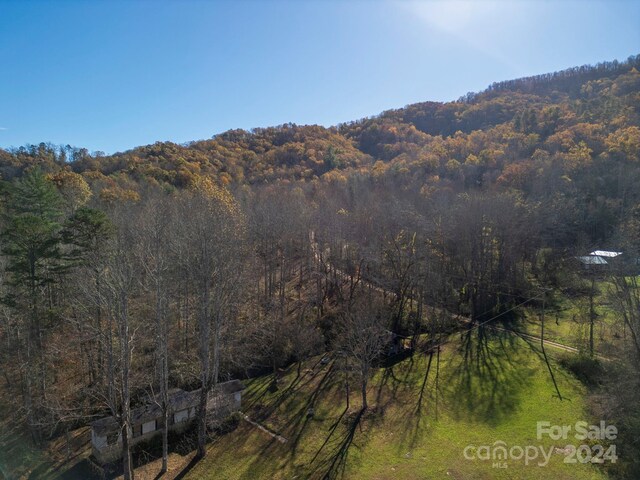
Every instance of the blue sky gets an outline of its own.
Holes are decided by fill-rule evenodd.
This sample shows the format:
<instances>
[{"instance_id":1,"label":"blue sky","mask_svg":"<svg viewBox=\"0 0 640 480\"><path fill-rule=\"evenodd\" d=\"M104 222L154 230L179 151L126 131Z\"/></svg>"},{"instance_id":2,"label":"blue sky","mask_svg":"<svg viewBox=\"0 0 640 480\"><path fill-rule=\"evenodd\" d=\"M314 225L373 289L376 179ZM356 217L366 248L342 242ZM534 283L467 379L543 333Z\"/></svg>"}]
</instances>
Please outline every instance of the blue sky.
<instances>
[{"instance_id":1,"label":"blue sky","mask_svg":"<svg viewBox=\"0 0 640 480\"><path fill-rule=\"evenodd\" d=\"M10 1L0 0L0 148L45 141L112 153L161 140L180 142L206 138L231 128L248 128L286 123L334 125L422 100L452 101L469 91L479 91L493 82L606 60L621 59L640 52L640 1L408 1L343 1L333 0L311 1L106 1Z\"/></svg>"}]
</instances>

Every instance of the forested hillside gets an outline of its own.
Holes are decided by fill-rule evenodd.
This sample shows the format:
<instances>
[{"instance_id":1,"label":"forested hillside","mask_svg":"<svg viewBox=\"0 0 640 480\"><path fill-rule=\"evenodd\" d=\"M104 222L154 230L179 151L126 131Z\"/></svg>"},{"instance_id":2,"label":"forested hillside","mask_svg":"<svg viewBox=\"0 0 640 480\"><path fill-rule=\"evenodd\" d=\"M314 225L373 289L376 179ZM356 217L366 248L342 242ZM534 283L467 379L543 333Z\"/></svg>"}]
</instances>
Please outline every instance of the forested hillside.
<instances>
[{"instance_id":1,"label":"forested hillside","mask_svg":"<svg viewBox=\"0 0 640 480\"><path fill-rule=\"evenodd\" d=\"M3 374L2 403L17 414L12 421L26 427L36 445L104 414L116 416L126 439L131 409L154 392L164 407L172 387L212 389L221 380L271 373L276 391L279 369L325 352L341 351L356 365L358 402L366 410L369 377L391 334L417 352L419 343L433 346L456 329L476 328L497 318L514 329L523 315L519 307L554 308L565 298L591 299L591 309L576 319L590 336L578 349L594 362L599 345L593 334L599 320L592 301L599 294L611 312L615 340L606 354L621 359L601 384L595 412L617 421L621 431L621 461L608 470L624 479L639 472L637 441L640 405L634 393L640 385L640 297L632 261L597 278L601 291L574 260L596 249L621 251L627 259L640 259L640 56L497 84L451 103L419 103L334 127L287 125L250 130L233 130L183 145L161 142L110 155L75 147L41 144L0 151L2 190L0 365ZM198 417L198 453L203 457L209 428L204 413ZM123 453L125 476L131 467L127 448Z\"/></svg>"},{"instance_id":2,"label":"forested hillside","mask_svg":"<svg viewBox=\"0 0 640 480\"><path fill-rule=\"evenodd\" d=\"M570 69L557 73L498 83L478 94L469 94L456 102L415 104L374 117L329 128L288 124L277 127L227 131L207 140L181 145L160 142L109 156L77 148L39 144L0 152L0 173L7 182L37 164L47 173L70 172L80 174L95 195L104 199L139 195L141 190L158 187L165 190L188 188L205 177L234 191L243 186L271 186L298 184L306 193L331 183L334 189L352 182L382 185L402 191L419 193L423 198L462 192L518 192L528 199L544 199L550 206L568 199L575 211L562 206L568 224L585 241L606 241L620 221L627 217L636 200L634 188L638 160L640 60L633 56L625 62L612 62Z\"/></svg>"}]
</instances>

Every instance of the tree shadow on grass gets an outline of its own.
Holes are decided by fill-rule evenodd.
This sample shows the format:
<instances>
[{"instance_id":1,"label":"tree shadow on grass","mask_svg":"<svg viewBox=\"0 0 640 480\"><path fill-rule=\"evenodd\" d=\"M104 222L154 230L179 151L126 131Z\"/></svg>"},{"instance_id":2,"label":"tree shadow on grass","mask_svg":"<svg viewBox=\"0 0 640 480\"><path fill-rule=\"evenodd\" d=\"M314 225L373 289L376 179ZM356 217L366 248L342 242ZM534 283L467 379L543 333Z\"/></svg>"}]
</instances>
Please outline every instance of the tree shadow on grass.
<instances>
[{"instance_id":1,"label":"tree shadow on grass","mask_svg":"<svg viewBox=\"0 0 640 480\"><path fill-rule=\"evenodd\" d=\"M283 429L290 429L294 434L291 439L291 456L295 455L301 438L309 423L314 414L317 403L323 393L330 389L330 382L333 377L335 372L334 363L332 363L330 367L320 381L309 397L291 417L289 421L283 426Z\"/></svg>"},{"instance_id":2,"label":"tree shadow on grass","mask_svg":"<svg viewBox=\"0 0 640 480\"><path fill-rule=\"evenodd\" d=\"M294 458L301 438L308 426L312 416L306 414L310 409L314 409L322 395L330 389L330 383L335 371L333 362L332 362L311 392L301 402L291 406L287 414L288 421L279 427L277 433L285 435L288 439L287 443L283 444L274 439L269 440L262 446L248 469L248 474L241 478L251 478L250 472L261 472L261 474L268 475L279 468L273 462L281 460L287 455L288 459L283 462L288 463ZM276 411L282 402L282 398L277 397L269 407L270 414ZM296 390L303 388L299 385Z\"/></svg>"},{"instance_id":3,"label":"tree shadow on grass","mask_svg":"<svg viewBox=\"0 0 640 480\"><path fill-rule=\"evenodd\" d=\"M402 426L400 430L400 438L398 444L398 449L413 449L427 424L427 413L425 403L429 397L428 382L432 369L434 354L433 350L427 353L428 359L424 374L420 381L420 389L416 404L411 408L402 409L399 420Z\"/></svg>"},{"instance_id":4,"label":"tree shadow on grass","mask_svg":"<svg viewBox=\"0 0 640 480\"><path fill-rule=\"evenodd\" d=\"M433 351L429 351L429 358L428 362L422 382L417 402L415 408L415 414L419 416L422 414L423 402L428 379L431 369L434 353Z\"/></svg>"},{"instance_id":5,"label":"tree shadow on grass","mask_svg":"<svg viewBox=\"0 0 640 480\"><path fill-rule=\"evenodd\" d=\"M307 478L333 480L344 476L350 447L365 410L360 410L356 416L350 422L345 432L333 442L330 445L329 439L333 436L340 419L334 426L329 435L309 464L310 470ZM324 456L320 457L320 454L325 447L328 447Z\"/></svg>"},{"instance_id":6,"label":"tree shadow on grass","mask_svg":"<svg viewBox=\"0 0 640 480\"><path fill-rule=\"evenodd\" d=\"M526 391L527 381L532 368L522 362L518 352L517 338L507 332L481 327L461 331L460 346L457 351L450 352L444 364L436 365L436 356L433 350L429 351L425 357L426 365L423 377L417 381L415 403L402 410L398 418L401 426L398 441L398 450L413 449L428 427L428 420L435 411L433 401L437 398L437 408L450 412L456 417L480 421L493 425L498 424L517 410L522 394ZM439 366L439 392L435 392L434 370Z\"/></svg>"},{"instance_id":7,"label":"tree shadow on grass","mask_svg":"<svg viewBox=\"0 0 640 480\"><path fill-rule=\"evenodd\" d=\"M283 404L289 400L297 393L301 391L316 379L318 375L322 373L322 368L316 371L316 368L321 364L319 360L313 366L311 370L305 374L298 375L290 382L288 386L277 393L267 402L261 406L260 400L264 399L267 395L270 382L266 382L260 387L256 388L257 397L253 398L247 404L247 409L257 406L264 407L259 419L263 419L267 418L271 415ZM332 362L320 383L322 384L328 373L332 371L333 367Z\"/></svg>"},{"instance_id":8,"label":"tree shadow on grass","mask_svg":"<svg viewBox=\"0 0 640 480\"><path fill-rule=\"evenodd\" d=\"M382 373L377 383L375 403L379 411L383 412L388 405L396 402L400 390L408 389L412 388L411 376L416 363L414 360L414 353L407 350L393 357L399 361L394 361L390 363L385 362L381 363ZM401 378L396 375L399 371ZM394 367L398 366L399 370Z\"/></svg>"},{"instance_id":9,"label":"tree shadow on grass","mask_svg":"<svg viewBox=\"0 0 640 480\"><path fill-rule=\"evenodd\" d=\"M335 432L348 410L346 407L341 414L337 419L332 425L329 430L328 435L318 451L315 454L310 463L313 464L323 450L325 446L329 443Z\"/></svg>"},{"instance_id":10,"label":"tree shadow on grass","mask_svg":"<svg viewBox=\"0 0 640 480\"><path fill-rule=\"evenodd\" d=\"M75 464L74 466L54 477L63 480L82 480L94 478L97 478L95 469L91 465L89 459L83 459ZM35 476L32 478L40 478L42 477Z\"/></svg>"},{"instance_id":11,"label":"tree shadow on grass","mask_svg":"<svg viewBox=\"0 0 640 480\"><path fill-rule=\"evenodd\" d=\"M245 401L245 408L248 409L257 404L266 396L269 390L269 381L265 381L260 383L254 381L244 393Z\"/></svg>"},{"instance_id":12,"label":"tree shadow on grass","mask_svg":"<svg viewBox=\"0 0 640 480\"><path fill-rule=\"evenodd\" d=\"M280 392L278 399L280 403L297 391L311 382L316 375L322 371L326 363L322 363L322 359L318 359L310 369L306 370L304 374L297 368L296 375L291 381L287 387ZM333 362L330 367L332 369ZM302 381L306 378L306 381Z\"/></svg>"},{"instance_id":13,"label":"tree shadow on grass","mask_svg":"<svg viewBox=\"0 0 640 480\"><path fill-rule=\"evenodd\" d=\"M323 396L335 391L336 371L333 362L318 383L303 401L295 406L294 410L289 413L289 421L282 426L282 431L287 432L289 443L281 444L275 441L270 441L264 445L250 467L248 471L261 472L266 475L270 471L274 471L286 464L291 465L300 478L323 479L334 479L340 477L344 472L347 463L348 453L357 429L365 412L359 410L355 416L351 416L346 408L331 422L326 437L315 453L306 464L290 464L294 459L300 442L313 423L314 415L307 415L308 409L314 409ZM289 457L279 466L272 463L279 457L282 462L282 449L286 449Z\"/></svg>"},{"instance_id":14,"label":"tree shadow on grass","mask_svg":"<svg viewBox=\"0 0 640 480\"><path fill-rule=\"evenodd\" d=\"M393 375L393 366L389 366L391 367L384 368L379 382L377 388L375 402L377 405L381 405L383 390L388 384Z\"/></svg>"},{"instance_id":15,"label":"tree shadow on grass","mask_svg":"<svg viewBox=\"0 0 640 480\"><path fill-rule=\"evenodd\" d=\"M552 368L555 373L552 375L562 378L571 378L571 376L565 369L553 369L551 360L544 354L538 340L532 340L531 338L522 336L519 332L514 332L514 336L516 336L524 342L537 357L541 363L545 363L551 372ZM564 400L571 401L571 398L566 396L564 391L558 387L561 396L560 400ZM558 394L554 393L551 397L558 399ZM554 378L550 378L550 381L554 381Z\"/></svg>"},{"instance_id":16,"label":"tree shadow on grass","mask_svg":"<svg viewBox=\"0 0 640 480\"><path fill-rule=\"evenodd\" d=\"M182 470L178 475L174 477L174 480L181 480L198 464L201 459L199 459L196 455ZM162 477L159 474L156 478L156 480Z\"/></svg>"},{"instance_id":17,"label":"tree shadow on grass","mask_svg":"<svg viewBox=\"0 0 640 480\"><path fill-rule=\"evenodd\" d=\"M495 426L509 416L516 410L532 369L521 361L517 349L517 338L504 331L482 327L462 331L460 351L449 360L450 365L447 374L445 401L455 415L485 422Z\"/></svg>"}]
</instances>

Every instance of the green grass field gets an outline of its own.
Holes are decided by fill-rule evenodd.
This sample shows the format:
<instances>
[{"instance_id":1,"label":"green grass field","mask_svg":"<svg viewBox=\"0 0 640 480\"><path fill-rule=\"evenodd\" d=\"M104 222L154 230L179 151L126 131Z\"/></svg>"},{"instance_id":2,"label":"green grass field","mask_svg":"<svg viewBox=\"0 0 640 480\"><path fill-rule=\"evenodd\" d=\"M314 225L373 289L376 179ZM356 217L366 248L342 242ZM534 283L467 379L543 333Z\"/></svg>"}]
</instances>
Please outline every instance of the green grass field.
<instances>
[{"instance_id":1,"label":"green grass field","mask_svg":"<svg viewBox=\"0 0 640 480\"><path fill-rule=\"evenodd\" d=\"M587 353L589 344L589 305L588 296L572 298L559 297L557 305L551 307L546 311L545 334L545 339L561 343L576 348ZM616 318L607 302L607 291L610 286L606 281L598 282L598 293L594 298L594 308L596 315L596 320L594 326L594 348L597 353L607 356L614 350L613 346L620 343L619 335L624 334L624 327L616 322ZM532 335L540 336L540 309L524 308L521 311L522 319L521 330Z\"/></svg>"},{"instance_id":2,"label":"green grass field","mask_svg":"<svg viewBox=\"0 0 640 480\"><path fill-rule=\"evenodd\" d=\"M507 460L507 468L494 468L491 461L464 459L463 451L467 445L490 445L502 440L510 447L527 445L562 448L567 443L581 443L573 440L555 442L547 438L536 439L536 422L545 420L558 425L573 424L579 420L590 420L586 411L584 386L553 363L553 369L564 401L558 400L545 363L527 343L510 334L499 338L486 338L492 332L474 332L458 336L441 350L439 368L434 354L429 368L429 354L417 354L390 367L378 369L370 384L369 393L370 412L359 417L360 401L356 383L352 384L351 409L345 411L344 374L337 361L321 366L316 359L305 364L301 376L293 366L281 379L278 391L269 392L270 377L261 377L249 381L243 404L246 413L289 440L283 444L243 421L238 429L213 442L205 459L192 467L184 477L190 479L251 479L274 478L424 479L439 478L468 479L606 479L600 467L589 464L565 464L562 452L554 452L547 466L525 465L523 460ZM310 407L315 411L312 418L305 415Z\"/></svg>"}]
</instances>

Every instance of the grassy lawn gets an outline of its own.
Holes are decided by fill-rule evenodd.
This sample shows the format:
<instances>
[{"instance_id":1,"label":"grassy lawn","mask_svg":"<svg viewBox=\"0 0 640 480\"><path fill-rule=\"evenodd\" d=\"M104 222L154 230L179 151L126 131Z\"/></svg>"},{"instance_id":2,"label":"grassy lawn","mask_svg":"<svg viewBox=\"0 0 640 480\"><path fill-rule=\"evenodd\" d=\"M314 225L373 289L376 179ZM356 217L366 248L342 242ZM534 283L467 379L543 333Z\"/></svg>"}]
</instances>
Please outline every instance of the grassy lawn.
<instances>
[{"instance_id":1,"label":"grassy lawn","mask_svg":"<svg viewBox=\"0 0 640 480\"><path fill-rule=\"evenodd\" d=\"M589 343L589 302L587 297L580 297L571 299L566 297L561 297L556 307L549 308L546 313L545 330L545 339L554 341L586 351ZM598 293L594 298L594 309L597 314L594 331L594 345L596 352L606 356L612 349L612 345L621 341L617 337L622 329L621 325L616 323L615 317L611 311L607 302L607 291L609 284L603 281L598 283ZM523 324L522 329L529 334L540 336L540 311L526 307L520 311L523 315Z\"/></svg>"},{"instance_id":2,"label":"grassy lawn","mask_svg":"<svg viewBox=\"0 0 640 480\"><path fill-rule=\"evenodd\" d=\"M345 411L344 375L339 362L322 365L317 360L306 363L299 378L294 367L284 375L276 392L269 392L269 378L261 377L250 381L243 404L246 414L289 439L284 445L244 421L238 429L212 443L206 459L192 466L183 478L192 479L324 478L341 477L353 479L440 478L467 479L605 479L605 475L598 467L588 464L565 464L562 452L554 452L547 466L525 465L523 460L509 460L507 469L492 468L492 461L466 460L462 452L467 445L490 445L501 440L509 446L543 445L547 451L551 447L564 447L566 443L579 443L571 437L568 441L537 440L535 422L546 420L553 424L568 425L588 418L584 401L585 391L578 381L552 364L564 401L557 398L546 366L537 353L525 342L511 335L500 338L487 338L485 333L475 332L459 335L441 351L439 368L434 354L429 368L429 354L417 354L390 367L378 369L369 389L370 412L359 418L360 401L356 384L352 385L351 408ZM305 415L313 407L313 418Z\"/></svg>"},{"instance_id":3,"label":"grassy lawn","mask_svg":"<svg viewBox=\"0 0 640 480\"><path fill-rule=\"evenodd\" d=\"M88 427L79 428L69 433L68 437L62 435L47 443L40 448L34 445L21 423L14 419L15 411L0 401L0 480L27 479L60 479L77 480L89 478L90 472L83 461L90 455L90 433Z\"/></svg>"},{"instance_id":4,"label":"grassy lawn","mask_svg":"<svg viewBox=\"0 0 640 480\"><path fill-rule=\"evenodd\" d=\"M18 478L29 473L31 465L40 465L44 460L44 455L32 445L28 436L8 420L15 412L4 405L0 403L0 447L0 479L9 478Z\"/></svg>"},{"instance_id":5,"label":"grassy lawn","mask_svg":"<svg viewBox=\"0 0 640 480\"><path fill-rule=\"evenodd\" d=\"M264 432L242 421L237 429L211 442L207 457L201 462L191 462L193 455L171 454L167 478L204 479L311 479L334 478L363 479L422 479L441 478L464 479L606 479L603 469L589 464L565 464L562 451L554 451L547 466L536 466L541 457L526 465L523 460L507 460L507 468L492 468L492 460L466 460L462 452L467 445L484 446L501 440L509 447L527 445L562 448L568 443L581 444L571 437L567 440L536 439L536 422L545 420L557 425L570 425L579 420L591 420L586 411L584 386L552 360L553 369L564 401L558 400L546 366L536 347L515 336L490 330L453 335L450 342L442 348L439 365L436 354L418 354L376 371L368 390L370 411L359 417L361 403L356 375L351 380L350 409L345 409L345 376L342 359L322 364L319 357L306 362L299 376L295 365L281 375L278 391L270 391L271 376L265 376L246 381L243 409L249 416L287 439L287 443L280 443ZM89 454L85 428L78 436L70 463L63 439L51 445L46 454L30 446L26 435L15 435L4 422L0 463L11 478L85 478L80 460ZM136 479L155 478L159 468L158 460L136 470Z\"/></svg>"}]
</instances>

